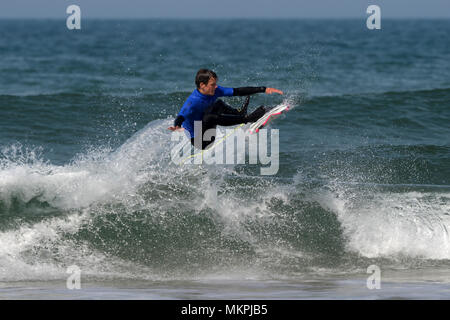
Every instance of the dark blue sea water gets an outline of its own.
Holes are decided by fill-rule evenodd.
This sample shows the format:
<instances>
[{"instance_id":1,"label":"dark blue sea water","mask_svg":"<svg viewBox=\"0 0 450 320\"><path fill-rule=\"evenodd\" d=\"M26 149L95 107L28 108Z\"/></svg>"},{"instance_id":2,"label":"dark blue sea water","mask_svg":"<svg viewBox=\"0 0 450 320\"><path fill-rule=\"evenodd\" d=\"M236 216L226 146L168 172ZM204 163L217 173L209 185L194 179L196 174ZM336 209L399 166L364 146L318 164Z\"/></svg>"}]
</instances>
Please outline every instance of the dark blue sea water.
<instances>
[{"instance_id":1,"label":"dark blue sea water","mask_svg":"<svg viewBox=\"0 0 450 320\"><path fill-rule=\"evenodd\" d=\"M381 30L367 30L364 20L83 20L82 30L68 30L63 20L0 20L0 284L3 298L112 298L255 299L450 298L450 237L450 45L450 20L385 20ZM178 166L171 161L171 132L166 130L193 89L196 70L206 67L215 70L221 86L267 86L284 90L284 96L258 94L251 99L250 110L262 104L272 106L288 103L293 107L285 116L271 123L270 129L279 129L279 170L275 176L261 176L259 164ZM66 290L67 267L77 265L81 271L82 290ZM381 269L381 289L368 290L366 282L371 264ZM230 105L240 106L242 97L225 98Z\"/></svg>"}]
</instances>

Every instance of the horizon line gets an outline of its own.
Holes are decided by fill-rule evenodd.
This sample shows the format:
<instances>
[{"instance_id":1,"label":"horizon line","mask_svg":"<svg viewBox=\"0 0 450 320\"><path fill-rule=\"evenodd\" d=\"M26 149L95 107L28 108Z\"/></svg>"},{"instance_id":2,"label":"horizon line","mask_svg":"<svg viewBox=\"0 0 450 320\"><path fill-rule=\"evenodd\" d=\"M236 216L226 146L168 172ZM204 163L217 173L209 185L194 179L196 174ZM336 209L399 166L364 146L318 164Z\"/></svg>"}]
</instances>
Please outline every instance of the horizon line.
<instances>
[{"instance_id":1,"label":"horizon line","mask_svg":"<svg viewBox=\"0 0 450 320\"><path fill-rule=\"evenodd\" d=\"M325 17L267 17L263 16L259 17L192 17L94 17L96 16L86 17L82 17L82 19L87 20L326 20L354 20L359 19L366 20L367 16L329 17L323 16ZM382 20L413 20L411 19L420 20L450 20L450 17L439 17L441 16L431 17L414 16L408 17L392 16L390 17L383 17ZM66 20L68 16L66 17L34 17L30 16L18 17L14 17L0 16L0 20Z\"/></svg>"}]
</instances>

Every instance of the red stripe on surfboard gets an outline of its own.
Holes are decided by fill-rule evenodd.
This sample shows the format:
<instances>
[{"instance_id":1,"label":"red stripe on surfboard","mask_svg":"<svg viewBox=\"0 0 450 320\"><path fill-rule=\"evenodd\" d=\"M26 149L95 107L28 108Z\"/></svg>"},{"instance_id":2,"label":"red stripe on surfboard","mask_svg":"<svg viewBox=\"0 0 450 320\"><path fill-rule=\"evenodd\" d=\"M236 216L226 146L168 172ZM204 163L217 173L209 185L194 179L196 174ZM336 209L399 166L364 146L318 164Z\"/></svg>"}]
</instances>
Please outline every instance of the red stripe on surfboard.
<instances>
[{"instance_id":1,"label":"red stripe on surfboard","mask_svg":"<svg viewBox=\"0 0 450 320\"><path fill-rule=\"evenodd\" d=\"M283 110L277 113L271 114L261 126L255 130L256 133L260 131L258 130L265 125L268 121L270 117L275 115L279 115L285 110L289 110L288 106L287 108L286 108Z\"/></svg>"}]
</instances>

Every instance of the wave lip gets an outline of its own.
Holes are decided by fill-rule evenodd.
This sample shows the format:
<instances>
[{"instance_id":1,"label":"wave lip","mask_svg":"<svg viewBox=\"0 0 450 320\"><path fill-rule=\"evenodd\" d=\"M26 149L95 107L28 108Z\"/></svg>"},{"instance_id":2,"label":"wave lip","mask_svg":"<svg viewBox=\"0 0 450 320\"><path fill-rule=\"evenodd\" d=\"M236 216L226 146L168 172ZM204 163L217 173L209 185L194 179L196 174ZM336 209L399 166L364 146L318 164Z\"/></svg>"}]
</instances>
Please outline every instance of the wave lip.
<instances>
[{"instance_id":1,"label":"wave lip","mask_svg":"<svg viewBox=\"0 0 450 320\"><path fill-rule=\"evenodd\" d=\"M338 219L342 224L348 241L347 245L348 249L368 258L390 258L397 259L403 257L414 259L427 259L446 260L450 259L450 237L448 231L450 227L450 194L444 189L440 192L424 192L414 191L401 193L389 192L391 193L379 192L365 194L352 191L341 191L335 196L330 196L327 201L327 205L338 215Z\"/></svg>"}]
</instances>

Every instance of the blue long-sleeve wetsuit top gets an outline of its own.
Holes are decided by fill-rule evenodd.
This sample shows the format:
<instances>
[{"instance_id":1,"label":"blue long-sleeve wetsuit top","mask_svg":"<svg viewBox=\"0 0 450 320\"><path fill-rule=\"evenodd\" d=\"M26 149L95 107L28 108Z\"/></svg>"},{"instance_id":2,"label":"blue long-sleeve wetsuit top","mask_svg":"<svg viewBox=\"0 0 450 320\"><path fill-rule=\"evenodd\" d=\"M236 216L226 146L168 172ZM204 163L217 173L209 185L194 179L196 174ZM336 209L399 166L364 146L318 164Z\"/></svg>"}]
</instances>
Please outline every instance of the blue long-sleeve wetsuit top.
<instances>
[{"instance_id":1,"label":"blue long-sleeve wetsuit top","mask_svg":"<svg viewBox=\"0 0 450 320\"><path fill-rule=\"evenodd\" d=\"M194 139L194 121L202 121L203 115L205 110L216 101L217 98L224 96L242 96L265 92L266 87L252 87L230 88L218 86L213 96L205 95L201 93L196 88L187 99L183 105L175 121L175 126L182 126L190 133L190 137Z\"/></svg>"},{"instance_id":2,"label":"blue long-sleeve wetsuit top","mask_svg":"<svg viewBox=\"0 0 450 320\"><path fill-rule=\"evenodd\" d=\"M183 105L178 115L184 117L183 126L190 134L190 138L194 138L194 121L200 121L202 120L205 109L215 102L217 98L224 96L233 96L233 88L229 88L218 86L215 91L215 93L213 96L205 95L199 92L197 88L192 93L187 99Z\"/></svg>"}]
</instances>

